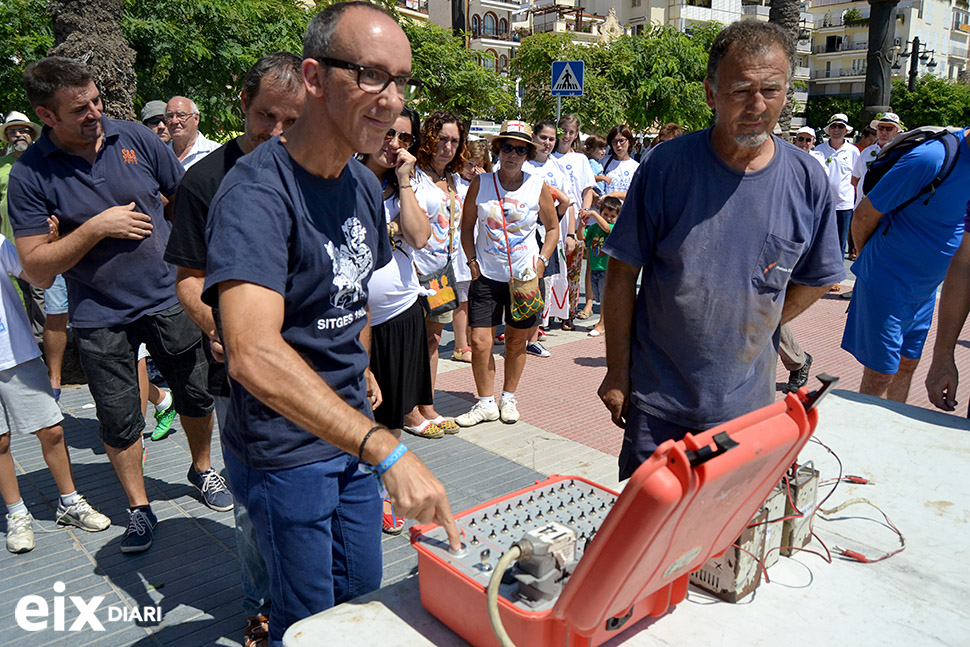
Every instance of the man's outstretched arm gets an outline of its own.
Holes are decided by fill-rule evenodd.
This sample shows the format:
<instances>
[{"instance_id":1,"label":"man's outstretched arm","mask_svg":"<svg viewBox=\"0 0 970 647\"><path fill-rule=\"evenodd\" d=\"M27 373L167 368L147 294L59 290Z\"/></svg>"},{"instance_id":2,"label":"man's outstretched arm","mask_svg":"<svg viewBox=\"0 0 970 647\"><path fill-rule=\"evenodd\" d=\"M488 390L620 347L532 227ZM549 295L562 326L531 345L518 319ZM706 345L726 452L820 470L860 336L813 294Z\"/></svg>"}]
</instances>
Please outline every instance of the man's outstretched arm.
<instances>
[{"instance_id":1,"label":"man's outstretched arm","mask_svg":"<svg viewBox=\"0 0 970 647\"><path fill-rule=\"evenodd\" d=\"M373 421L349 405L313 371L300 355L284 340L281 333L284 315L284 296L265 287L241 281L226 281L219 284L220 319L230 375L263 403L295 423L333 445L356 457L365 435L374 427ZM401 457L382 477L396 511L423 523L436 522L446 529L451 545L456 548L460 545L459 536L443 486L411 451ZM362 459L368 464L377 465L397 447L399 440L388 431L374 432L366 443Z\"/></svg>"}]
</instances>

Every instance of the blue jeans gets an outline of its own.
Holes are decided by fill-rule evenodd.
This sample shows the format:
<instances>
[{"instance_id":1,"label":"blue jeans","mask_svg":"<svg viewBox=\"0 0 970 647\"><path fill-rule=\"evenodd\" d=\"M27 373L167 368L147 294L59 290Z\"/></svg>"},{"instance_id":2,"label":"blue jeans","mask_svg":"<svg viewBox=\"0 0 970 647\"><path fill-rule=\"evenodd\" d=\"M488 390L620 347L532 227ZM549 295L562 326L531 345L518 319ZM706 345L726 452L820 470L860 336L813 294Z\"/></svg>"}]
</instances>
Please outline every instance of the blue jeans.
<instances>
[{"instance_id":1,"label":"blue jeans","mask_svg":"<svg viewBox=\"0 0 970 647\"><path fill-rule=\"evenodd\" d=\"M266 565L258 546L254 529L247 507L234 496L234 514L235 528L234 537L241 568L241 580L244 597L243 604L244 613L248 616L269 615L270 608L269 587L269 578ZM216 417L221 431L227 419L228 397L214 396ZM222 445L224 461L230 450L224 445Z\"/></svg>"},{"instance_id":2,"label":"blue jeans","mask_svg":"<svg viewBox=\"0 0 970 647\"><path fill-rule=\"evenodd\" d=\"M845 210L836 210L837 224L839 234L840 244L843 256L845 256L847 252L847 245L853 211L852 209L847 209Z\"/></svg>"},{"instance_id":3,"label":"blue jeans","mask_svg":"<svg viewBox=\"0 0 970 647\"><path fill-rule=\"evenodd\" d=\"M347 454L299 467L277 470L260 470L249 467L229 450L224 457L232 493L248 509L260 551L265 559L270 582L270 646L282 647L282 638L287 628L297 621L374 590L380 586L382 571L381 533L381 503L376 479L358 470L359 460Z\"/></svg>"}]
</instances>

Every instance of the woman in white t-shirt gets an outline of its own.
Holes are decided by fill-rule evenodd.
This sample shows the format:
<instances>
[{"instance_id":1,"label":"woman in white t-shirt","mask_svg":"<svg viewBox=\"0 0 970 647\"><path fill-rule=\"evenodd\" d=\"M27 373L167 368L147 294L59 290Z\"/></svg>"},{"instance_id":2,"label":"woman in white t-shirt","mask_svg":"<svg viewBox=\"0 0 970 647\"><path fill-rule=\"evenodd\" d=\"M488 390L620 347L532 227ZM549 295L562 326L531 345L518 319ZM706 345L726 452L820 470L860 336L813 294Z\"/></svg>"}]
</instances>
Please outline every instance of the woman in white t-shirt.
<instances>
[{"instance_id":1,"label":"woman in white t-shirt","mask_svg":"<svg viewBox=\"0 0 970 647\"><path fill-rule=\"evenodd\" d=\"M530 126L523 121L506 121L492 144L493 154L499 154L501 165L497 172L480 174L470 183L462 216L462 247L467 257L472 280L469 292L469 323L472 339L472 363L479 400L468 413L454 419L462 427L500 419L507 423L515 423L519 417L514 393L525 365L525 351L530 329L537 325L541 312L516 322L511 313L510 278L526 280L536 276L541 279L558 242L558 224L553 205L552 191L539 175L523 170L527 159L534 155L535 147ZM492 353L495 330L505 316L505 360L502 398L497 406L494 397L495 362ZM535 232L541 222L545 232L544 242L540 251Z\"/></svg>"},{"instance_id":2,"label":"woman in white t-shirt","mask_svg":"<svg viewBox=\"0 0 970 647\"><path fill-rule=\"evenodd\" d=\"M426 118L421 129L421 144L416 153L417 169L414 183L417 200L430 223L431 235L426 246L414 254L414 263L419 274L426 275L440 270L451 260L456 282L455 290L459 303L458 309L438 316L429 315L426 319L427 337L433 388L437 371L440 343L444 326L454 320L456 328L462 327L467 319L467 283L471 278L460 244L460 228L465 189L460 180L459 172L463 170L468 159L465 123L456 115L448 111L435 111ZM439 415L432 405L421 407L422 416L436 423L446 433L456 433L460 430L455 423Z\"/></svg>"},{"instance_id":3,"label":"woman in white t-shirt","mask_svg":"<svg viewBox=\"0 0 970 647\"><path fill-rule=\"evenodd\" d=\"M607 142L611 152L604 163L604 174L611 179L608 189L608 194L624 201L635 171L640 164L632 159L630 154L633 137L632 132L627 125L621 124L612 128L607 137Z\"/></svg>"},{"instance_id":4,"label":"woman in white t-shirt","mask_svg":"<svg viewBox=\"0 0 970 647\"><path fill-rule=\"evenodd\" d=\"M375 420L393 430L406 429L425 437L440 438L444 432L420 413L419 406L434 403L423 309L418 301L420 289L412 258L415 250L425 246L430 235L430 224L417 203L411 184L416 160L407 147L416 149L419 120L415 112L406 107L386 135L382 148L377 154L361 156L363 163L378 177L382 185L387 233L392 243L392 261L374 271L368 283L368 305L371 335L370 366L382 393L382 402L374 411ZM389 534L397 534L403 529L404 519L396 516L387 500L384 505L383 531Z\"/></svg>"},{"instance_id":5,"label":"woman in white t-shirt","mask_svg":"<svg viewBox=\"0 0 970 647\"><path fill-rule=\"evenodd\" d=\"M578 313L579 296L583 265L584 245L583 236L577 236L576 231L584 232L586 224L583 211L592 204L595 194L595 176L589 159L585 153L579 139L580 121L574 114L562 115L559 121L559 137L556 150L553 154L566 174L569 181L567 193L574 207L576 222L571 233L567 233L566 250L567 275L569 295L569 316L562 324L563 330L575 330L573 319ZM569 238L573 244L571 253L570 249Z\"/></svg>"}]
</instances>

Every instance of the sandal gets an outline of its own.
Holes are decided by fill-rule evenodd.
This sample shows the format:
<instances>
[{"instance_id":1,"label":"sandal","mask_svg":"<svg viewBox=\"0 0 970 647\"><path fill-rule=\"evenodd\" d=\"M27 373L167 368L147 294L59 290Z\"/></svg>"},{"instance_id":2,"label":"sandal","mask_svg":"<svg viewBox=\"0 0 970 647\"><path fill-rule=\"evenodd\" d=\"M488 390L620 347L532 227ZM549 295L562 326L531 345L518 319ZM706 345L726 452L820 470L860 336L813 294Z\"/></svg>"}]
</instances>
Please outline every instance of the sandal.
<instances>
[{"instance_id":1,"label":"sandal","mask_svg":"<svg viewBox=\"0 0 970 647\"><path fill-rule=\"evenodd\" d=\"M576 313L575 318L581 320L586 320L592 313L592 311L586 312L588 311L583 310Z\"/></svg>"},{"instance_id":2,"label":"sandal","mask_svg":"<svg viewBox=\"0 0 970 647\"><path fill-rule=\"evenodd\" d=\"M471 363L472 359L472 352L470 347L465 349L455 349L452 357L452 361L460 362Z\"/></svg>"},{"instance_id":3,"label":"sandal","mask_svg":"<svg viewBox=\"0 0 970 647\"><path fill-rule=\"evenodd\" d=\"M563 319L561 325L561 329L565 331L574 331L576 327L573 321L572 317L565 319Z\"/></svg>"},{"instance_id":4,"label":"sandal","mask_svg":"<svg viewBox=\"0 0 970 647\"><path fill-rule=\"evenodd\" d=\"M391 512L382 512L382 532L391 535L399 535L403 530L405 523L404 518L398 518L395 514L391 505L389 498L385 496L382 500L391 508Z\"/></svg>"},{"instance_id":5,"label":"sandal","mask_svg":"<svg viewBox=\"0 0 970 647\"><path fill-rule=\"evenodd\" d=\"M446 434L452 435L459 433L461 427L455 422L442 416L438 416L438 417L430 421Z\"/></svg>"},{"instance_id":6,"label":"sandal","mask_svg":"<svg viewBox=\"0 0 970 647\"><path fill-rule=\"evenodd\" d=\"M248 617L248 624L244 633L244 647L266 647L268 644L268 632L269 628L267 616L263 615Z\"/></svg>"},{"instance_id":7,"label":"sandal","mask_svg":"<svg viewBox=\"0 0 970 647\"><path fill-rule=\"evenodd\" d=\"M403 426L403 431L422 438L437 439L443 437L444 431L435 424L426 420L425 423L416 427Z\"/></svg>"}]
</instances>

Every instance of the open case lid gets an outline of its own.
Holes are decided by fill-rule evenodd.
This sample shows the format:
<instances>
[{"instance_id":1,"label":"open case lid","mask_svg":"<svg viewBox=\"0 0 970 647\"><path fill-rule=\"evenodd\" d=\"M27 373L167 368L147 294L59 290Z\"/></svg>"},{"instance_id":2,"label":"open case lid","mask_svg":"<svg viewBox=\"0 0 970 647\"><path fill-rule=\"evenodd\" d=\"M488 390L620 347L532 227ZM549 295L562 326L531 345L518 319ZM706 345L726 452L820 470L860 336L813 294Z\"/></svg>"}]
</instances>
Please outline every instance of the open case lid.
<instances>
[{"instance_id":1,"label":"open case lid","mask_svg":"<svg viewBox=\"0 0 970 647\"><path fill-rule=\"evenodd\" d=\"M807 397L805 389L776 403L699 434L664 443L636 470L566 585L551 613L580 635L591 635L608 618L625 615L632 605L696 569L732 545L811 436L817 421L816 403L832 384L827 384L818 392Z\"/></svg>"}]
</instances>

